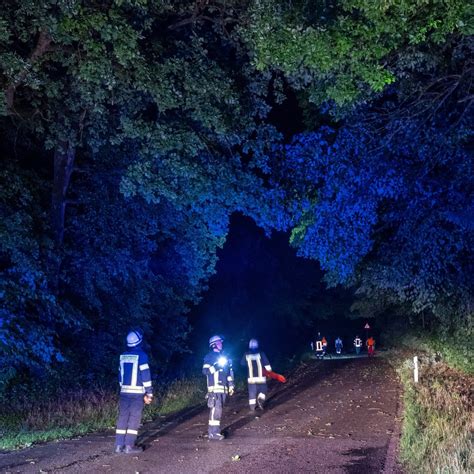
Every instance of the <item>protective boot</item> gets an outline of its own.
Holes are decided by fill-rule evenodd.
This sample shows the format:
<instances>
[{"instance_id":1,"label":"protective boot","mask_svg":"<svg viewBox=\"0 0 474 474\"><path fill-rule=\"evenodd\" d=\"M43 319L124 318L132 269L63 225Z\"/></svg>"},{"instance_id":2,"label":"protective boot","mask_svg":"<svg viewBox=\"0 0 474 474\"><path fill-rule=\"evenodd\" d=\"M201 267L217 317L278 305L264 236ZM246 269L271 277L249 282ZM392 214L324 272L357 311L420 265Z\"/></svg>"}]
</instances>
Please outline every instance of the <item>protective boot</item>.
<instances>
[{"instance_id":1,"label":"protective boot","mask_svg":"<svg viewBox=\"0 0 474 474\"><path fill-rule=\"evenodd\" d=\"M118 446L115 446L114 453L118 454L123 452L124 446L120 445L116 445Z\"/></svg>"},{"instance_id":2,"label":"protective boot","mask_svg":"<svg viewBox=\"0 0 474 474\"><path fill-rule=\"evenodd\" d=\"M260 410L264 410L264 399L260 397L257 398L257 403Z\"/></svg>"},{"instance_id":3,"label":"protective boot","mask_svg":"<svg viewBox=\"0 0 474 474\"><path fill-rule=\"evenodd\" d=\"M138 454L143 452L143 449L139 447L135 446L126 445L123 452L127 454Z\"/></svg>"},{"instance_id":4,"label":"protective boot","mask_svg":"<svg viewBox=\"0 0 474 474\"><path fill-rule=\"evenodd\" d=\"M213 434L209 434L209 440L211 440L220 441L225 439L225 436L219 433L211 433Z\"/></svg>"}]
</instances>

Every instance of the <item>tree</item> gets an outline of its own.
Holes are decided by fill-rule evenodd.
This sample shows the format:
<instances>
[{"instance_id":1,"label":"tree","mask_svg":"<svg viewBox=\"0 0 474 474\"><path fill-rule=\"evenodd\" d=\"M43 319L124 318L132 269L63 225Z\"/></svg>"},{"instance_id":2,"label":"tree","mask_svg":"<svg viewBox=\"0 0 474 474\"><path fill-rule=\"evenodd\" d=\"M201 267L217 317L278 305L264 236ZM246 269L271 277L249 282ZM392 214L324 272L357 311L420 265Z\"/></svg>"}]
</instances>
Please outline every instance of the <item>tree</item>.
<instances>
[{"instance_id":1,"label":"tree","mask_svg":"<svg viewBox=\"0 0 474 474\"><path fill-rule=\"evenodd\" d=\"M12 2L5 6L1 19L1 81L5 100L1 125L6 151L3 159L15 174L29 168L32 180L42 183L33 199L35 205L24 209L25 217L39 222L31 230L31 264L41 272L42 286L53 299L47 309L37 304L36 310L22 313L25 327L34 328L44 339L49 353L75 361L93 345L102 349L94 352L99 361L111 356L117 335L132 324L160 332L154 343L164 361L186 336L187 324L184 315L214 269L216 248L223 244L230 214L236 210L243 210L269 229L274 201L279 193L265 187L260 170L265 164L265 140L277 136L273 128L260 122L268 108L265 104L266 78L248 76L249 69L239 44L225 31L203 17L188 22L191 2L184 2L175 8L164 2L109 1L101 4ZM17 358L28 337L21 330L15 343L9 344L14 367L32 367L35 354ZM15 263L8 258L9 246L2 248L8 287ZM12 226L4 232L17 242L25 238L21 226ZM12 304L8 320L20 318L20 308ZM5 193L4 211L7 215L16 212ZM47 235L54 248L38 244ZM37 321L48 321L45 312L56 322L50 326ZM21 181L15 200L28 184ZM14 326L3 326L8 339ZM54 363L54 357L45 357L41 364ZM1 296L11 300L13 296L7 292ZM46 205L49 191L51 206Z\"/></svg>"},{"instance_id":2,"label":"tree","mask_svg":"<svg viewBox=\"0 0 474 474\"><path fill-rule=\"evenodd\" d=\"M467 216L473 213L472 167L474 163L470 146L472 110L471 68L467 60L472 43L468 38L455 43L450 61L439 61L440 69L414 73L396 87L392 87L376 105L357 110L337 129L327 127L295 137L292 144L277 148L275 175L287 191L289 209L293 210L294 222L292 241L301 255L319 260L329 283L355 285L361 297L377 302L386 301L387 305L408 304L413 314L434 314L447 328L468 323L472 315L473 228ZM409 84L415 93L407 94Z\"/></svg>"},{"instance_id":3,"label":"tree","mask_svg":"<svg viewBox=\"0 0 474 474\"><path fill-rule=\"evenodd\" d=\"M253 60L258 70L279 70L297 90L303 90L308 101L317 104L331 104L350 110L355 103L363 103L376 96L397 79L397 68L415 51L422 54L423 48L428 44L442 45L451 34L472 34L472 26L469 20L469 6L461 0L438 2L419 0L369 2L362 0L323 1L319 2L305 1L297 2L262 0L254 3L249 13L250 21L243 26L250 48L254 53Z\"/></svg>"}]
</instances>

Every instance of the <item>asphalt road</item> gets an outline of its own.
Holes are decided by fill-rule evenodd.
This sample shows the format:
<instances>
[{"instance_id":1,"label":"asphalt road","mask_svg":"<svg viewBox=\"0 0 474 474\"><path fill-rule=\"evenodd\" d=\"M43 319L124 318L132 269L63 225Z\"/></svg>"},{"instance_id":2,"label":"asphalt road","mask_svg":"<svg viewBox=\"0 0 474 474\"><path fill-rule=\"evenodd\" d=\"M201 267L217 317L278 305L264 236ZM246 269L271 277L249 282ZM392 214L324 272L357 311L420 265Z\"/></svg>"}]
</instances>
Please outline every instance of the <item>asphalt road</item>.
<instances>
[{"instance_id":1,"label":"asphalt road","mask_svg":"<svg viewBox=\"0 0 474 474\"><path fill-rule=\"evenodd\" d=\"M112 454L114 439L113 433L100 434L32 447L21 451L0 454L0 471L5 473L30 472L103 473L274 473L402 473L401 468L396 464L400 421L400 387L395 373L386 361L376 357L372 359L367 358L315 361L304 364L288 376L288 384L271 383L267 408L257 416L249 415L245 392L238 394L231 399L224 411L223 425L227 437L225 441L216 442L207 440L207 408L198 407L170 418L145 425L140 432L139 442L147 449L137 456Z\"/></svg>"}]
</instances>

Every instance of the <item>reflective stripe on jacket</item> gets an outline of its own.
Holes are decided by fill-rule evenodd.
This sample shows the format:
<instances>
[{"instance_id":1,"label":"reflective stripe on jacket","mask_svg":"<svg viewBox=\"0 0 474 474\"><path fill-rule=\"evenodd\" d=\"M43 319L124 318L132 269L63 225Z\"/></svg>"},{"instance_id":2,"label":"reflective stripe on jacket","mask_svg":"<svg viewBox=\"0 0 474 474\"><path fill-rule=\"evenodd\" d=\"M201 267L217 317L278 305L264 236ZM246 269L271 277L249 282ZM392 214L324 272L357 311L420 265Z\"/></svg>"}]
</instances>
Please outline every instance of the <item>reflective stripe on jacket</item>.
<instances>
[{"instance_id":1,"label":"reflective stripe on jacket","mask_svg":"<svg viewBox=\"0 0 474 474\"><path fill-rule=\"evenodd\" d=\"M207 387L208 393L228 393L229 386L234 386L234 379L231 359L227 358L227 362L226 366L222 368L216 367L218 359L221 357L226 357L223 352L212 351L205 356L202 369L202 373L206 376Z\"/></svg>"},{"instance_id":2,"label":"reflective stripe on jacket","mask_svg":"<svg viewBox=\"0 0 474 474\"><path fill-rule=\"evenodd\" d=\"M141 348L137 347L131 349L120 355L119 375L120 393L133 394L152 394L152 386L151 375L147 356Z\"/></svg>"},{"instance_id":3,"label":"reflective stripe on jacket","mask_svg":"<svg viewBox=\"0 0 474 474\"><path fill-rule=\"evenodd\" d=\"M250 351L245 353L241 361L241 365L247 366L248 372L248 383L266 383L266 377L263 372L263 366L267 371L271 371L272 369L268 359L264 352L255 351Z\"/></svg>"}]
</instances>

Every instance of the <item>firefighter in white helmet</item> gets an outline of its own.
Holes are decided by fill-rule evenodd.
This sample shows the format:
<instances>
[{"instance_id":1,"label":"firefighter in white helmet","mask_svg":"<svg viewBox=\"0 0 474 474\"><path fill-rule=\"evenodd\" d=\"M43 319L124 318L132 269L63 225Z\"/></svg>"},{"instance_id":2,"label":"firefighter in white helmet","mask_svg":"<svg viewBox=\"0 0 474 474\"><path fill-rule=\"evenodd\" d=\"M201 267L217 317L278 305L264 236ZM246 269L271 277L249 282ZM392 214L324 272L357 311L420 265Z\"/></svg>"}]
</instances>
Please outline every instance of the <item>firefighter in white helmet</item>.
<instances>
[{"instance_id":1,"label":"firefighter in white helmet","mask_svg":"<svg viewBox=\"0 0 474 474\"><path fill-rule=\"evenodd\" d=\"M257 339L251 339L249 342L249 351L244 354L241 361L241 365L247 367L248 373L248 380L249 406L251 413L255 412L256 406L263 410L266 399L267 392L267 388L265 371L271 372L272 370L268 359L264 352L260 351Z\"/></svg>"},{"instance_id":2,"label":"firefighter in white helmet","mask_svg":"<svg viewBox=\"0 0 474 474\"><path fill-rule=\"evenodd\" d=\"M153 399L152 383L148 361L148 357L142 349L143 333L137 329L129 332L126 339L128 348L125 352L120 355L119 372L120 397L119 400L119 414L117 422L115 452L118 453L136 454L143 450L135 446L137 436L142 414L144 404L150 404Z\"/></svg>"},{"instance_id":3,"label":"firefighter in white helmet","mask_svg":"<svg viewBox=\"0 0 474 474\"><path fill-rule=\"evenodd\" d=\"M207 384L207 399L209 410L209 423L208 430L209 440L223 440L224 436L221 432L221 420L223 409L227 394L232 396L235 388L232 362L223 351L223 337L216 335L209 338L209 346L211 350L204 358L202 373L206 376Z\"/></svg>"}]
</instances>

